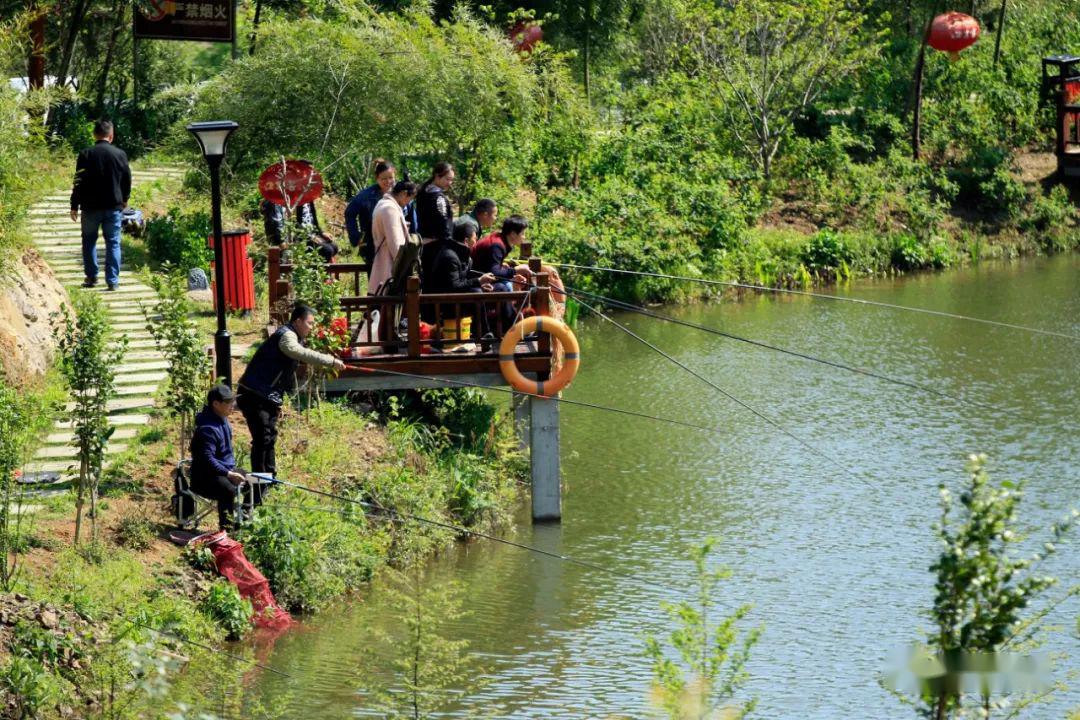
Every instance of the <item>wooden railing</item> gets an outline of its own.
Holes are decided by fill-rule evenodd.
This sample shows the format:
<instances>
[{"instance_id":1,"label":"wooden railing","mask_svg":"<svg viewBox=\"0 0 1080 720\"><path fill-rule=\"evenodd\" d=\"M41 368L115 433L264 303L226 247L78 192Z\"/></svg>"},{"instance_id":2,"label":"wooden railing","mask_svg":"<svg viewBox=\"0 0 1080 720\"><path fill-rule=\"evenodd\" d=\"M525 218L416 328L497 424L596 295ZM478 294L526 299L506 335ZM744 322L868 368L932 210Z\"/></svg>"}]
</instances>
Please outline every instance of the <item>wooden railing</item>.
<instances>
[{"instance_id":1,"label":"wooden railing","mask_svg":"<svg viewBox=\"0 0 1080 720\"><path fill-rule=\"evenodd\" d=\"M531 249L527 245L521 249L532 273L532 287L506 292L421 293L419 278L414 275L406 281L404 292L396 295L361 295L361 274L366 274L368 267L365 263L334 263L325 265L326 270L339 278L351 276L349 283L352 293L341 298L341 314L346 318L350 333L350 345L361 357L391 361L425 361L456 360L453 371L443 362L439 366L449 372L479 372L482 366L465 362L469 358L488 356L482 370L488 371L495 362L499 344L526 306L538 314L550 314L551 300L548 277L539 258L531 257ZM293 266L282 262L281 248L271 247L269 251L268 275L271 317L280 324L288 319L291 287L288 278ZM542 333L529 348L533 359L550 358L550 337ZM472 317L473 333L465 334L461 318ZM422 333L422 323L435 329L432 334ZM540 373L545 365L533 362ZM459 354L455 349L468 351Z\"/></svg>"}]
</instances>

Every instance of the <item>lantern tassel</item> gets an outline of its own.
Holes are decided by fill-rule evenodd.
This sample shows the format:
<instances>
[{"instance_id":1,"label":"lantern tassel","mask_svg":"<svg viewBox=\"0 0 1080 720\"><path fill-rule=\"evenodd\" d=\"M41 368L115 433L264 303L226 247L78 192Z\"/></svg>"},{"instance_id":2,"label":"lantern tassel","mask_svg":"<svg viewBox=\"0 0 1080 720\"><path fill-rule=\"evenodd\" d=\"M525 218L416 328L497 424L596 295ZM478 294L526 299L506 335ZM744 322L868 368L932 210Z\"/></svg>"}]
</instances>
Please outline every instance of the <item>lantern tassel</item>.
<instances>
[{"instance_id":1,"label":"lantern tassel","mask_svg":"<svg viewBox=\"0 0 1080 720\"><path fill-rule=\"evenodd\" d=\"M959 51L951 51L947 53L950 60L950 62L955 62L959 60L960 56Z\"/></svg>"}]
</instances>

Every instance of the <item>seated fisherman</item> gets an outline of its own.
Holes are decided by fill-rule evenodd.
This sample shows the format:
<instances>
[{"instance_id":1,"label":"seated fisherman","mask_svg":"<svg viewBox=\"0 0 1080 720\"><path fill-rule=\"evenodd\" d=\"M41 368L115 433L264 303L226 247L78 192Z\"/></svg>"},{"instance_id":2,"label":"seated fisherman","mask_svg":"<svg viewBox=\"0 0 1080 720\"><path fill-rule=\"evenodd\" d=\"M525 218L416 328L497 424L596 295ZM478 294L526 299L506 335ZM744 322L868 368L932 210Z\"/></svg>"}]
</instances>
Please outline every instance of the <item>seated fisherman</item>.
<instances>
[{"instance_id":1,"label":"seated fisherman","mask_svg":"<svg viewBox=\"0 0 1080 720\"><path fill-rule=\"evenodd\" d=\"M516 273L514 266L505 261L513 247L519 246L524 239L528 224L527 220L519 215L512 215L503 222L501 232L492 233L477 242L471 249L471 255L476 271L483 273L489 273L495 277L494 291L505 292L512 290L511 283Z\"/></svg>"},{"instance_id":2,"label":"seated fisherman","mask_svg":"<svg viewBox=\"0 0 1080 720\"><path fill-rule=\"evenodd\" d=\"M435 240L430 244L422 258L422 293L480 293L491 290L495 277L489 273L473 273L469 247L464 240L471 235L469 226L463 225L454 228L451 238ZM485 313L478 311L478 305L471 307L462 303L461 312L473 316L472 335L481 336L482 323L486 325ZM421 316L426 322L433 323L437 320L435 307L431 304L421 304ZM452 303L443 303L440 309L441 320L451 319L457 316L457 307Z\"/></svg>"},{"instance_id":3,"label":"seated fisherman","mask_svg":"<svg viewBox=\"0 0 1080 720\"><path fill-rule=\"evenodd\" d=\"M237 471L232 441L232 433L228 418L235 405L235 397L232 389L224 384L214 385L208 393L206 406L196 415L194 432L191 443L191 487L197 494L217 501L218 509L219 527L224 529L230 526L230 519L235 511L237 488L246 481L245 475Z\"/></svg>"}]
</instances>

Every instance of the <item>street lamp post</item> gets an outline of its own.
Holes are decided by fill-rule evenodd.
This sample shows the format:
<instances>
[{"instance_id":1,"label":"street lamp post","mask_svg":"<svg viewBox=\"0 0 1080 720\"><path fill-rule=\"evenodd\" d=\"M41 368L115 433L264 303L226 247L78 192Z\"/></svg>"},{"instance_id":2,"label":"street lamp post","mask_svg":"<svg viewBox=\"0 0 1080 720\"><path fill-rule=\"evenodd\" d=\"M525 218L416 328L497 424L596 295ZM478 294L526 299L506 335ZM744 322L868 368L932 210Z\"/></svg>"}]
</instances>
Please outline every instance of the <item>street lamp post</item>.
<instances>
[{"instance_id":1,"label":"street lamp post","mask_svg":"<svg viewBox=\"0 0 1080 720\"><path fill-rule=\"evenodd\" d=\"M189 124L186 129L194 135L209 166L211 178L213 237L214 244L217 326L215 337L216 377L224 379L225 384L232 386L231 354L231 339L226 327L226 313L221 210L220 169L229 137L239 127L235 121L209 121Z\"/></svg>"}]
</instances>

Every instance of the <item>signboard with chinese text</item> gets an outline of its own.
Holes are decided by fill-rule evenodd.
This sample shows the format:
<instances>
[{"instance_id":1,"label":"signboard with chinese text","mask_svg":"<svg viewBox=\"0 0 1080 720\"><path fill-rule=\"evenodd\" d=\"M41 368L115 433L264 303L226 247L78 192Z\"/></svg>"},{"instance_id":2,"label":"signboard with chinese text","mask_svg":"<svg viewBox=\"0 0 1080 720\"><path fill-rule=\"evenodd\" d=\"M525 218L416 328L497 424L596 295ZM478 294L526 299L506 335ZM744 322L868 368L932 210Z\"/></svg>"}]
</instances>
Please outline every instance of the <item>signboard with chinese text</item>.
<instances>
[{"instance_id":1,"label":"signboard with chinese text","mask_svg":"<svg viewBox=\"0 0 1080 720\"><path fill-rule=\"evenodd\" d=\"M141 39L157 39L232 42L235 30L234 0L201 0L189 2L178 0L148 0L135 11L134 37Z\"/></svg>"}]
</instances>

